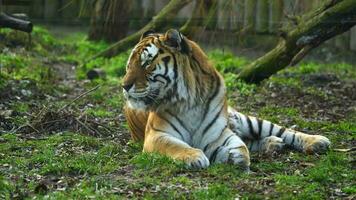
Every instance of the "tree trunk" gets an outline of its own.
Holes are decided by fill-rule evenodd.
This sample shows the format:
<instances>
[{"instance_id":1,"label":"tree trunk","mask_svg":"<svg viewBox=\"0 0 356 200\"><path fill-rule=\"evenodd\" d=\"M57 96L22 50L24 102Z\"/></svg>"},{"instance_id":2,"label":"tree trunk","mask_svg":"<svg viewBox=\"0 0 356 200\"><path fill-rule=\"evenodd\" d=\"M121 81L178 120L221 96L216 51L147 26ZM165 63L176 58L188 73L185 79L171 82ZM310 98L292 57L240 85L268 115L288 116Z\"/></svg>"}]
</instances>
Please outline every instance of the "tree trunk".
<instances>
[{"instance_id":1,"label":"tree trunk","mask_svg":"<svg viewBox=\"0 0 356 200\"><path fill-rule=\"evenodd\" d=\"M270 20L269 27L269 32L272 33L276 33L281 26L282 25L280 25L283 13L283 9L284 3L283 5L283 0L269 0L270 7L270 11L269 22Z\"/></svg>"},{"instance_id":2,"label":"tree trunk","mask_svg":"<svg viewBox=\"0 0 356 200\"><path fill-rule=\"evenodd\" d=\"M245 4L244 23L244 28L243 32L249 32L254 31L255 26L255 22L256 4L256 0L245 0Z\"/></svg>"},{"instance_id":3,"label":"tree trunk","mask_svg":"<svg viewBox=\"0 0 356 200\"><path fill-rule=\"evenodd\" d=\"M298 62L313 49L325 41L348 30L356 24L356 0L330 0L318 9L310 13L301 16L301 20L298 20L297 26L288 32L282 33L282 38L276 47L265 55L261 57L242 70L238 75L239 78L247 82L259 82L269 77L280 70L290 65L294 65Z\"/></svg>"},{"instance_id":4,"label":"tree trunk","mask_svg":"<svg viewBox=\"0 0 356 200\"><path fill-rule=\"evenodd\" d=\"M132 0L97 0L95 4L94 13L91 19L91 24L89 34L89 40L101 40L103 39L110 42L119 40L126 37L128 29L129 21L129 16Z\"/></svg>"},{"instance_id":5,"label":"tree trunk","mask_svg":"<svg viewBox=\"0 0 356 200\"><path fill-rule=\"evenodd\" d=\"M180 28L180 31L186 36L190 38L194 38L195 35L199 35L200 32L205 30L206 26L210 23L211 19L216 15L217 11L217 0L196 0L196 4L192 13L192 15L190 19Z\"/></svg>"},{"instance_id":6,"label":"tree trunk","mask_svg":"<svg viewBox=\"0 0 356 200\"><path fill-rule=\"evenodd\" d=\"M111 46L107 49L99 53L92 58L88 60L94 59L98 57L104 56L105 57L112 57L126 50L131 47L136 43L137 43L141 35L145 32L149 30L158 30L166 25L171 21L172 21L178 12L182 8L192 1L193 0L172 0L145 26L136 32L127 37L122 39Z\"/></svg>"},{"instance_id":7,"label":"tree trunk","mask_svg":"<svg viewBox=\"0 0 356 200\"><path fill-rule=\"evenodd\" d=\"M257 1L256 10L256 32L261 33L266 33L268 32L269 20L269 2L266 0L259 0Z\"/></svg>"}]
</instances>

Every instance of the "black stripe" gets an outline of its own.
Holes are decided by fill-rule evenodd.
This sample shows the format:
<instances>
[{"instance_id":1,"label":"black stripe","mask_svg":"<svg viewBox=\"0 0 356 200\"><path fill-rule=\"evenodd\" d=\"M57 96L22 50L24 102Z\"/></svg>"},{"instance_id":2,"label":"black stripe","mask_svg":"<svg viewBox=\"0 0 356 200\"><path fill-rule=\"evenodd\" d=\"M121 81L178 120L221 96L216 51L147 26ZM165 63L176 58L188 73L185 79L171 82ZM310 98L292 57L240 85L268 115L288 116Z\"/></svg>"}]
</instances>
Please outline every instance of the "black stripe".
<instances>
[{"instance_id":1,"label":"black stripe","mask_svg":"<svg viewBox=\"0 0 356 200\"><path fill-rule=\"evenodd\" d=\"M202 164L200 160L198 160L199 166L202 166Z\"/></svg>"},{"instance_id":2,"label":"black stripe","mask_svg":"<svg viewBox=\"0 0 356 200\"><path fill-rule=\"evenodd\" d=\"M211 143L207 144L203 149L203 152L206 152L207 148L209 147Z\"/></svg>"},{"instance_id":3,"label":"black stripe","mask_svg":"<svg viewBox=\"0 0 356 200\"><path fill-rule=\"evenodd\" d=\"M148 66L146 65L149 65L149 61L147 61L142 65L142 69L143 67L144 69Z\"/></svg>"},{"instance_id":4,"label":"black stripe","mask_svg":"<svg viewBox=\"0 0 356 200\"><path fill-rule=\"evenodd\" d=\"M217 80L217 85L212 95L213 96L210 96L207 102L207 107L203 115L203 119L205 119L207 114L209 110L211 101L216 97L220 89L221 82L220 81L219 76Z\"/></svg>"},{"instance_id":5,"label":"black stripe","mask_svg":"<svg viewBox=\"0 0 356 200\"><path fill-rule=\"evenodd\" d=\"M169 111L167 111L167 113L176 119L179 123L185 130L185 132L186 130L189 134L190 132L185 126L182 120L178 118L180 117L176 116Z\"/></svg>"},{"instance_id":6,"label":"black stripe","mask_svg":"<svg viewBox=\"0 0 356 200\"><path fill-rule=\"evenodd\" d=\"M258 125L259 130L258 131L259 138L261 138L262 129L263 125L263 120L259 119L257 119Z\"/></svg>"},{"instance_id":7,"label":"black stripe","mask_svg":"<svg viewBox=\"0 0 356 200\"><path fill-rule=\"evenodd\" d=\"M219 149L220 151L221 146L220 146L218 147L217 147L211 155L209 160L211 161L209 162L214 162L218 153Z\"/></svg>"},{"instance_id":8,"label":"black stripe","mask_svg":"<svg viewBox=\"0 0 356 200\"><path fill-rule=\"evenodd\" d=\"M155 60L155 58L156 60L159 54L156 54L151 60L151 62L154 62Z\"/></svg>"},{"instance_id":9,"label":"black stripe","mask_svg":"<svg viewBox=\"0 0 356 200\"><path fill-rule=\"evenodd\" d=\"M219 137L215 140L210 143L207 144L203 149L204 153L210 145L212 143L219 139L224 130L227 128L227 124L222 130L223 131L220 131ZM230 136L226 138L223 144L219 146L224 146L229 138L230 138L234 135L230 135ZM204 136L204 133L203 134Z\"/></svg>"},{"instance_id":10,"label":"black stripe","mask_svg":"<svg viewBox=\"0 0 356 200\"><path fill-rule=\"evenodd\" d=\"M252 151L254 145L256 141L251 141L251 147L250 147Z\"/></svg>"},{"instance_id":11,"label":"black stripe","mask_svg":"<svg viewBox=\"0 0 356 200\"><path fill-rule=\"evenodd\" d=\"M176 80L178 76L178 74L177 70L178 72L177 67L177 62L176 58L174 54L171 54L173 58L174 62L174 70L173 68L174 72L174 80Z\"/></svg>"},{"instance_id":12,"label":"black stripe","mask_svg":"<svg viewBox=\"0 0 356 200\"><path fill-rule=\"evenodd\" d=\"M153 78L155 81L159 81L163 83L163 82L157 79L159 77L163 78L166 82L167 83L165 83L167 87L171 81L171 79L170 78L165 76L161 74L157 74L153 76Z\"/></svg>"},{"instance_id":13,"label":"black stripe","mask_svg":"<svg viewBox=\"0 0 356 200\"><path fill-rule=\"evenodd\" d=\"M294 133L292 139L291 144L293 147L294 143L296 134Z\"/></svg>"},{"instance_id":14,"label":"black stripe","mask_svg":"<svg viewBox=\"0 0 356 200\"><path fill-rule=\"evenodd\" d=\"M221 146L225 146L230 138L235 135L232 135L234 134L231 135L225 139L225 140Z\"/></svg>"},{"instance_id":15,"label":"black stripe","mask_svg":"<svg viewBox=\"0 0 356 200\"><path fill-rule=\"evenodd\" d=\"M208 75L210 75L210 73L204 70L205 69L200 67L198 68L203 74ZM200 66L200 62L193 56L192 55L192 60L196 62L198 66Z\"/></svg>"},{"instance_id":16,"label":"black stripe","mask_svg":"<svg viewBox=\"0 0 356 200\"><path fill-rule=\"evenodd\" d=\"M152 128L154 131L159 132L166 133L166 132L160 129L158 129L152 126L149 127Z\"/></svg>"},{"instance_id":17,"label":"black stripe","mask_svg":"<svg viewBox=\"0 0 356 200\"><path fill-rule=\"evenodd\" d=\"M274 124L271 122L269 133L269 137L270 136L272 135L273 127L274 129Z\"/></svg>"},{"instance_id":18,"label":"black stripe","mask_svg":"<svg viewBox=\"0 0 356 200\"><path fill-rule=\"evenodd\" d=\"M168 72L168 64L170 60L170 58L171 57L167 56L163 58L162 59L163 63L164 61L165 69L164 76L166 76Z\"/></svg>"},{"instance_id":19,"label":"black stripe","mask_svg":"<svg viewBox=\"0 0 356 200\"><path fill-rule=\"evenodd\" d=\"M224 106L221 106L220 110L219 111L215 116L211 122L206 126L202 133L202 135L203 137L206 133L215 122L218 118L219 117L222 110Z\"/></svg>"},{"instance_id":20,"label":"black stripe","mask_svg":"<svg viewBox=\"0 0 356 200\"><path fill-rule=\"evenodd\" d=\"M249 150L253 150L252 149L253 142L251 141L250 140L249 147L248 146Z\"/></svg>"},{"instance_id":21,"label":"black stripe","mask_svg":"<svg viewBox=\"0 0 356 200\"><path fill-rule=\"evenodd\" d=\"M175 125L173 124L169 121L163 117L161 116L159 116L159 117L168 123L181 137L183 140L184 138L182 134L181 134L177 128L178 127L173 126Z\"/></svg>"},{"instance_id":22,"label":"black stripe","mask_svg":"<svg viewBox=\"0 0 356 200\"><path fill-rule=\"evenodd\" d=\"M258 139L258 135L256 135L256 133L254 131L253 126L251 120L248 116L244 116L246 117L247 124L248 122L249 129L249 133L254 139Z\"/></svg>"},{"instance_id":23,"label":"black stripe","mask_svg":"<svg viewBox=\"0 0 356 200\"><path fill-rule=\"evenodd\" d=\"M281 135L285 132L285 128L281 128L280 130L276 135L277 137L281 137Z\"/></svg>"}]
</instances>

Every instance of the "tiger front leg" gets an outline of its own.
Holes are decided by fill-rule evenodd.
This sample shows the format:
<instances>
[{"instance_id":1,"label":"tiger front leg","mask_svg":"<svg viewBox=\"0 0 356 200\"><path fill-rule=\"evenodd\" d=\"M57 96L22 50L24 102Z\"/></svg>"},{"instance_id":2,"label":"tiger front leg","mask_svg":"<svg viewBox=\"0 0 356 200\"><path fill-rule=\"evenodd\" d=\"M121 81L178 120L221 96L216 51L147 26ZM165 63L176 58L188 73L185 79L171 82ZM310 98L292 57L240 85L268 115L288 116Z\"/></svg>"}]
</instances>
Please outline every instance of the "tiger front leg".
<instances>
[{"instance_id":1,"label":"tiger front leg","mask_svg":"<svg viewBox=\"0 0 356 200\"><path fill-rule=\"evenodd\" d=\"M210 164L208 159L202 150L195 148L193 148L189 145L183 141L175 137L163 132L151 130L147 133L145 137L143 151L146 152L156 152L170 157L176 160L184 161L188 167L197 168L207 168Z\"/></svg>"},{"instance_id":2,"label":"tiger front leg","mask_svg":"<svg viewBox=\"0 0 356 200\"><path fill-rule=\"evenodd\" d=\"M245 170L249 171L250 162L250 158L249 151L247 147L244 142L240 138L240 137L233 133L230 129L226 128L219 138L214 142L210 144L205 148L205 152L210 159L210 163L230 163L238 166Z\"/></svg>"}]
</instances>

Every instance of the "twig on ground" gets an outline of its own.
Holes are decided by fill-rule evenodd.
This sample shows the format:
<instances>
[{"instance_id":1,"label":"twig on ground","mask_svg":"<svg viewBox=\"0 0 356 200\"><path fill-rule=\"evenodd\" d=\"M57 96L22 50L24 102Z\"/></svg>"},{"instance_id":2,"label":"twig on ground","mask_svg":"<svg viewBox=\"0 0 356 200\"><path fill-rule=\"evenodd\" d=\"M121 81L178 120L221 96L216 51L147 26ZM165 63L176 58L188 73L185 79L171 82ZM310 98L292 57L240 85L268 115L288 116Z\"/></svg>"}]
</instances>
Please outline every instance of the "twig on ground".
<instances>
[{"instance_id":1,"label":"twig on ground","mask_svg":"<svg viewBox=\"0 0 356 200\"><path fill-rule=\"evenodd\" d=\"M356 147L351 147L353 148L343 149L333 149L334 151L341 152L351 152L356 151Z\"/></svg>"},{"instance_id":2,"label":"twig on ground","mask_svg":"<svg viewBox=\"0 0 356 200\"><path fill-rule=\"evenodd\" d=\"M101 85L98 85L93 88L81 94L74 99L69 103L63 106L59 111L60 112L62 111L72 104L76 101L78 100L84 96L85 96L90 93L98 89Z\"/></svg>"},{"instance_id":3,"label":"twig on ground","mask_svg":"<svg viewBox=\"0 0 356 200\"><path fill-rule=\"evenodd\" d=\"M84 123L78 119L76 117L75 120L86 129L92 133L90 134L97 135L98 133L98 131L93 128L89 127Z\"/></svg>"}]
</instances>

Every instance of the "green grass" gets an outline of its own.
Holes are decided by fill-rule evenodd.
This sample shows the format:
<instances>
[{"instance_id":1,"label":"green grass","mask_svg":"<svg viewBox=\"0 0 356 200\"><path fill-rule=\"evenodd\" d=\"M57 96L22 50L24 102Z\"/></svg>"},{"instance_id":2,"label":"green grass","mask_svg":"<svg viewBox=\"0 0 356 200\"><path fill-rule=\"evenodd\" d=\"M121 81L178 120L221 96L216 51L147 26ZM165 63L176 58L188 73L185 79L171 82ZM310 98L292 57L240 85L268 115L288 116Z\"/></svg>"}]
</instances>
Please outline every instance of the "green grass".
<instances>
[{"instance_id":1,"label":"green grass","mask_svg":"<svg viewBox=\"0 0 356 200\"><path fill-rule=\"evenodd\" d=\"M81 89L79 94L100 84L100 88L79 99L70 106L70 111L92 116L100 120L114 119L107 126L118 128L109 136L92 136L88 133L59 132L27 135L19 132L0 133L0 199L26 198L51 199L116 199L120 198L155 199L248 199L326 199L338 192L343 194L337 198L356 195L355 172L352 154L330 151L324 155L309 155L289 150L281 154L267 156L252 153L251 174L247 174L233 165L225 164L215 164L204 170L187 169L184 164L158 154L142 153L142 143L127 142L127 124L119 120L124 102L119 85L124 72L129 50L111 59L98 58L91 61L84 67L77 70L77 78L81 85L74 85L57 84L56 75L51 69L52 64L59 62L81 64L83 61L110 45L104 42L92 42L86 40L85 34L74 34L67 38L59 40L51 36L46 29L35 27L31 51L1 54L0 90L7 86L14 87L15 92L27 89L34 93L46 94L47 97L6 102L7 109L17 111L9 120L18 127L25 124L44 107L49 107L53 110L58 110L75 98L74 89ZM296 125L297 129L313 133L323 134L330 138L335 148L349 148L356 139L355 115L350 112L342 119L328 120L316 112L309 114L306 109L297 105L292 106L278 101L278 97L271 98L270 90L287 88L307 96L315 97L316 104L337 99L331 95L321 86L305 85L304 79L314 74L329 73L344 81L353 80L356 76L354 66L343 63L334 63L322 64L315 62L305 62L282 71L260 85L247 84L236 80L236 73L249 63L248 58L236 57L231 53L215 50L207 54L224 77L232 105L237 106L262 118L287 126ZM103 68L107 74L106 78L90 81L83 81L86 71L93 68ZM14 35L9 29L2 29L0 33L8 36L7 40L17 39L25 46L27 39L23 34ZM64 93L70 95L70 98L63 98ZM291 97L287 100L295 100Z\"/></svg>"}]
</instances>

